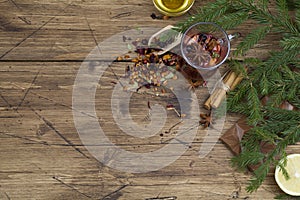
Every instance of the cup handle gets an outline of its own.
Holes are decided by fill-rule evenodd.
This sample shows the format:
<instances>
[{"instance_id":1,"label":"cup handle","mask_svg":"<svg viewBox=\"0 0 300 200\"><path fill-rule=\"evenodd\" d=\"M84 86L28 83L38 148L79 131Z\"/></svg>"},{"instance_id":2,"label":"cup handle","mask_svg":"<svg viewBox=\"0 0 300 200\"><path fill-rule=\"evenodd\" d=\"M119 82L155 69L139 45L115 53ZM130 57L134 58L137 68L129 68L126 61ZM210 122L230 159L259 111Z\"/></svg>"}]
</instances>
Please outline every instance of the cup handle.
<instances>
[{"instance_id":1,"label":"cup handle","mask_svg":"<svg viewBox=\"0 0 300 200\"><path fill-rule=\"evenodd\" d=\"M232 40L237 38L241 36L241 33L239 32L234 32L236 33L229 34L228 37L231 42Z\"/></svg>"}]
</instances>

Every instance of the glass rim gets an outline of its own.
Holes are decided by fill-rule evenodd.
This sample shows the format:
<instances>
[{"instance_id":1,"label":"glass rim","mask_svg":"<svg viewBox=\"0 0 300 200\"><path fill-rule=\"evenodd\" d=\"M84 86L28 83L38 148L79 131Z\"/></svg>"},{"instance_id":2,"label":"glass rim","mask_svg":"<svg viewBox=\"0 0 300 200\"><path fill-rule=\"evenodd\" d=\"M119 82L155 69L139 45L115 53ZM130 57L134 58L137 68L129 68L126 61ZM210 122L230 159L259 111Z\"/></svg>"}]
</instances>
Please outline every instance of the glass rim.
<instances>
[{"instance_id":1,"label":"glass rim","mask_svg":"<svg viewBox=\"0 0 300 200\"><path fill-rule=\"evenodd\" d=\"M217 68L224 63L227 59L229 55L230 51L230 40L227 33L226 32L222 27L217 24L213 22L197 22L189 27L183 34L181 39L180 50L181 48L181 53L185 61L191 66L197 69L211 71L209 70L213 70ZM196 26L203 24L212 25L214 26L220 30L224 35L226 38L228 47L227 50L226 54L222 61L221 61L217 64L211 67L204 68L204 67L197 66L189 61L185 55L183 51L183 45L185 37L190 30Z\"/></svg>"}]
</instances>

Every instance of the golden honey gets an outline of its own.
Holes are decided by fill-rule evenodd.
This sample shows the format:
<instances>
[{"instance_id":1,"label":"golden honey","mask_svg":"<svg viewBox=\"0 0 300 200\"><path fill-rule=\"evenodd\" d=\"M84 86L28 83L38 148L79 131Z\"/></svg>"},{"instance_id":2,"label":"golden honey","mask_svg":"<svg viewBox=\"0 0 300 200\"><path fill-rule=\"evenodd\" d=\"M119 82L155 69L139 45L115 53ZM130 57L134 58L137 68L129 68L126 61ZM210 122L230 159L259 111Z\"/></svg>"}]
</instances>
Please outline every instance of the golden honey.
<instances>
[{"instance_id":1,"label":"golden honey","mask_svg":"<svg viewBox=\"0 0 300 200\"><path fill-rule=\"evenodd\" d=\"M194 0L153 0L153 2L156 8L163 14L169 16L178 16L183 14L187 12L192 6L194 2Z\"/></svg>"}]
</instances>

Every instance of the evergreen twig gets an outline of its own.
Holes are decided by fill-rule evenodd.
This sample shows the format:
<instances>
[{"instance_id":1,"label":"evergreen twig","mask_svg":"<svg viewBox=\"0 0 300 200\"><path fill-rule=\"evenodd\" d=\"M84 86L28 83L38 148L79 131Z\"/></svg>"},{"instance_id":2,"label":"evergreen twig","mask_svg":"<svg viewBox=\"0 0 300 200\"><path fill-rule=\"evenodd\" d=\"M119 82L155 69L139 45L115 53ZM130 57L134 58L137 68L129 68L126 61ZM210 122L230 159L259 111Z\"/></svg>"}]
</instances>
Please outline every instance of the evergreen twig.
<instances>
[{"instance_id":1,"label":"evergreen twig","mask_svg":"<svg viewBox=\"0 0 300 200\"><path fill-rule=\"evenodd\" d=\"M202 21L212 21L222 26L225 30L237 28L240 25L250 20L255 21L256 25L250 33L244 37L233 54L233 58L228 61L230 68L236 72L240 73L244 76L244 80L239 84L235 90L230 92L227 99L227 110L239 113L246 116L249 124L253 127L243 138L241 142L242 150L241 154L232 159L233 164L239 168L244 169L251 165L259 165L258 169L254 171L253 178L249 181L248 192L256 191L263 182L269 172L271 166L279 166L287 179L289 175L285 169L286 155L285 149L289 145L294 144L300 141L300 111L284 110L280 108L282 102L288 102L296 108L300 109L300 60L299 56L300 48L300 1L294 0L262 0L258 1L250 0L218 0L199 9L199 12L188 19L178 24L177 30L184 32L187 28L195 23ZM259 60L255 58L245 58L242 62L235 60L235 56L243 56L249 49L256 48L256 46L262 39L266 38L270 34L276 34L280 37L278 45L273 47L267 59L263 60ZM266 153L262 153L260 149L261 142L266 142L274 145L274 149ZM264 103L260 102L262 97L268 97L268 102ZM279 162L282 158L285 162ZM271 9L272 4L276 6ZM244 67L248 68L247 72Z\"/></svg>"}]
</instances>

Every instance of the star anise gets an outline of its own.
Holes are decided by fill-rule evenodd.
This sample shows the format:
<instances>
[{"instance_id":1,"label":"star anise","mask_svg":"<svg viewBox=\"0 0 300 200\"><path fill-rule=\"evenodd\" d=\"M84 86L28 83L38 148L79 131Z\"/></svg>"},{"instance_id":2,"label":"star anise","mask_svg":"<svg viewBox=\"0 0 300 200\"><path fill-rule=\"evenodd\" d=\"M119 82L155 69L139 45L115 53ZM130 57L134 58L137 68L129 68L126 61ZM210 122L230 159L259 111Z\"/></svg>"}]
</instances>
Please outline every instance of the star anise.
<instances>
[{"instance_id":1,"label":"star anise","mask_svg":"<svg viewBox=\"0 0 300 200\"><path fill-rule=\"evenodd\" d=\"M204 128L205 128L209 127L212 123L212 117L211 112L207 114L205 113L201 113L200 115L201 121L200 119L199 124L204 126Z\"/></svg>"},{"instance_id":2,"label":"star anise","mask_svg":"<svg viewBox=\"0 0 300 200\"><path fill-rule=\"evenodd\" d=\"M207 66L211 58L211 57L208 51L205 50L201 44L194 42L196 43L191 43L187 48L187 52L188 52L187 56L191 61L191 62L197 66L199 66L203 67Z\"/></svg>"}]
</instances>

